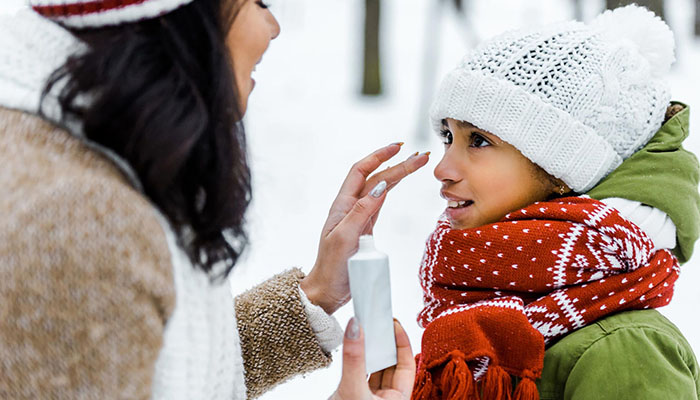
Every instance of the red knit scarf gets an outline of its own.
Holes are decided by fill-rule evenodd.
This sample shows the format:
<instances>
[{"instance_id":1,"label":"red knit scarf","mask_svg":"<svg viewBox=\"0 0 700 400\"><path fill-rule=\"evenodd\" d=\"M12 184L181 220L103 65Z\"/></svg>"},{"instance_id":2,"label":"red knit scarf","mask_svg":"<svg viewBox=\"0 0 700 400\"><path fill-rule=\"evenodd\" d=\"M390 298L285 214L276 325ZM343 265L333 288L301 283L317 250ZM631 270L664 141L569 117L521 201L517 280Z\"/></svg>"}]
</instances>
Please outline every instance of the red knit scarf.
<instances>
[{"instance_id":1,"label":"red knit scarf","mask_svg":"<svg viewBox=\"0 0 700 400\"><path fill-rule=\"evenodd\" d=\"M426 328L422 339L422 353L417 356L418 367L413 399L479 399L511 399L511 375L521 378L512 396L516 399L539 399L535 381L542 373L545 344L610 314L625 310L660 307L669 303L679 271L677 259L667 250L653 251L653 242L639 227L624 218L613 208L590 198L570 197L554 201L537 203L509 214L500 222L472 229L452 230L448 221L441 219L434 233L429 237L420 270L425 306L418 318L419 324Z\"/></svg>"}]
</instances>

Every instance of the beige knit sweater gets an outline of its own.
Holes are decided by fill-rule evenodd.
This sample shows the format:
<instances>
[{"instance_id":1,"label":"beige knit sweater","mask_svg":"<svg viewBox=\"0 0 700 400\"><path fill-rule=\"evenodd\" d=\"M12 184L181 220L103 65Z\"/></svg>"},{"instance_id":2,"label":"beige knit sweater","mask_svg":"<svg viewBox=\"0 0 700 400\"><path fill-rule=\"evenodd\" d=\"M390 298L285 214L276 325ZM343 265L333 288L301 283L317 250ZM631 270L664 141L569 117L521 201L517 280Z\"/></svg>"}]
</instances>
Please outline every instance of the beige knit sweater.
<instances>
[{"instance_id":1,"label":"beige knit sweater","mask_svg":"<svg viewBox=\"0 0 700 400\"><path fill-rule=\"evenodd\" d=\"M128 180L112 162L70 134L32 115L0 108L0 352L0 399L95 398L150 398L155 364L163 342L163 332L176 304L170 256L163 230L150 203L130 185ZM301 272L294 270L273 278L236 299L236 315L241 342L248 396L255 397L291 376L328 365L331 359L320 347L304 311L298 289Z\"/></svg>"}]
</instances>

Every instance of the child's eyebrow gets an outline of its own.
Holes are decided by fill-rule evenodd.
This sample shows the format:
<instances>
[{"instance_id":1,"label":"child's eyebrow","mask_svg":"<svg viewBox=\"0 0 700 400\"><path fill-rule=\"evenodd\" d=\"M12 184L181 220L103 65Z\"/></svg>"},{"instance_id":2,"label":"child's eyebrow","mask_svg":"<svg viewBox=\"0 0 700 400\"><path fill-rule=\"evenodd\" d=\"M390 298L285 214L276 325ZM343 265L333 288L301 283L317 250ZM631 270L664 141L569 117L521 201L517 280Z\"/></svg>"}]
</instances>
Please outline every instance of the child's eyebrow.
<instances>
[{"instance_id":1,"label":"child's eyebrow","mask_svg":"<svg viewBox=\"0 0 700 400\"><path fill-rule=\"evenodd\" d=\"M475 129L480 130L479 128L468 122L464 121L457 121L458 126L464 129L468 129L471 130Z\"/></svg>"},{"instance_id":2,"label":"child's eyebrow","mask_svg":"<svg viewBox=\"0 0 700 400\"><path fill-rule=\"evenodd\" d=\"M455 120L459 128L464 129L470 131L477 131L481 133L488 134L490 134L489 133L466 121L459 120ZM442 129L449 130L449 126L447 122L447 119L444 119L440 122L442 122Z\"/></svg>"},{"instance_id":3,"label":"child's eyebrow","mask_svg":"<svg viewBox=\"0 0 700 400\"><path fill-rule=\"evenodd\" d=\"M473 129L479 129L467 121L455 120L457 122L457 126L461 128L466 129L472 130ZM442 126L443 128L448 129L449 129L449 125L446 118L441 120Z\"/></svg>"}]
</instances>

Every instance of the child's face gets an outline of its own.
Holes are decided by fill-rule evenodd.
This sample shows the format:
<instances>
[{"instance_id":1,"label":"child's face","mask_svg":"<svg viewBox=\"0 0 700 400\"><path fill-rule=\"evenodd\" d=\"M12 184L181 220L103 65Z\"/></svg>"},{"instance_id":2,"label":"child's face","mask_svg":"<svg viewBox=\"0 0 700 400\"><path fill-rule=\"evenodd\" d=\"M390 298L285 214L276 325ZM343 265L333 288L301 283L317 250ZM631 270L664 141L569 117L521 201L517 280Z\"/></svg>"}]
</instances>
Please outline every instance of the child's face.
<instances>
[{"instance_id":1,"label":"child's face","mask_svg":"<svg viewBox=\"0 0 700 400\"><path fill-rule=\"evenodd\" d=\"M446 214L450 220L453 229L466 229L480 226L498 221L510 212L524 207L537 201L545 200L549 195L556 191L556 187L536 165L526 158L513 146L503 141L495 135L486 132L466 123L448 118L441 134L445 143L445 152L442 159L434 171L434 175L442 184L441 196L449 201Z\"/></svg>"}]
</instances>

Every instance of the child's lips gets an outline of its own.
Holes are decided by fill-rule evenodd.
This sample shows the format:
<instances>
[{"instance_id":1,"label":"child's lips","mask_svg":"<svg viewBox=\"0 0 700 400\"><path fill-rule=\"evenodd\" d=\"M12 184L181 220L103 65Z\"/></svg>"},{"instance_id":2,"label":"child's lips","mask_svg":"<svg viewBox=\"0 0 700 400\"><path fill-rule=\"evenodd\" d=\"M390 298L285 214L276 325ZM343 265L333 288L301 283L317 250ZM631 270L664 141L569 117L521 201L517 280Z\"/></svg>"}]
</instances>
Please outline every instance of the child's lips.
<instances>
[{"instance_id":1,"label":"child's lips","mask_svg":"<svg viewBox=\"0 0 700 400\"><path fill-rule=\"evenodd\" d=\"M463 205L456 207L452 207L448 206L445 211L445 213L451 222L456 222L467 217L470 213L472 209L473 201L469 200L470 201L465 201Z\"/></svg>"},{"instance_id":2,"label":"child's lips","mask_svg":"<svg viewBox=\"0 0 700 400\"><path fill-rule=\"evenodd\" d=\"M470 200L448 200L448 207L451 208L459 208L471 205L474 202Z\"/></svg>"}]
</instances>

